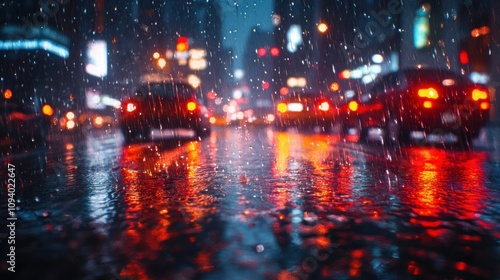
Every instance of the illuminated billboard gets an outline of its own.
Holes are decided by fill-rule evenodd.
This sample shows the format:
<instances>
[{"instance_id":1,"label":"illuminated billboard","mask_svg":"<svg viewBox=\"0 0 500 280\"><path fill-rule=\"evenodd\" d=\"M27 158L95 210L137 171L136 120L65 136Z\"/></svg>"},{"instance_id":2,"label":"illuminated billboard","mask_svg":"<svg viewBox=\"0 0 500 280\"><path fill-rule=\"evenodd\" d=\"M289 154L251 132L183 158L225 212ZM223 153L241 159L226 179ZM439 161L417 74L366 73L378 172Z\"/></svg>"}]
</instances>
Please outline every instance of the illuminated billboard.
<instances>
[{"instance_id":1,"label":"illuminated billboard","mask_svg":"<svg viewBox=\"0 0 500 280\"><path fill-rule=\"evenodd\" d=\"M97 40L87 44L86 57L87 62L85 68L85 72L93 76L100 77L105 77L107 74L107 43L103 40Z\"/></svg>"}]
</instances>

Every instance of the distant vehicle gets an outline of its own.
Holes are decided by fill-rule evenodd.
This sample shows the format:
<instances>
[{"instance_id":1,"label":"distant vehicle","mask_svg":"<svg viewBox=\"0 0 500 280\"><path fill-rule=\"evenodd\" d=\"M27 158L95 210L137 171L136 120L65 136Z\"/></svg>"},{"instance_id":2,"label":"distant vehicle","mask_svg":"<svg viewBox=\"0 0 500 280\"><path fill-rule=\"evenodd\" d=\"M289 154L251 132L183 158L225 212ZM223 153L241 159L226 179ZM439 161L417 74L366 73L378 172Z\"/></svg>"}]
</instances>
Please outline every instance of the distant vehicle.
<instances>
[{"instance_id":1,"label":"distant vehicle","mask_svg":"<svg viewBox=\"0 0 500 280\"><path fill-rule=\"evenodd\" d=\"M122 101L121 111L119 119L121 129L127 143L135 141L153 140L157 138L193 138L202 137L210 133L210 125L208 111L201 101L197 96L196 90L186 82L180 81L167 81L161 82L156 81L142 84L137 88L132 96L126 98Z\"/></svg>"},{"instance_id":2,"label":"distant vehicle","mask_svg":"<svg viewBox=\"0 0 500 280\"><path fill-rule=\"evenodd\" d=\"M343 130L355 129L359 131L361 139L373 140L377 138L385 142L393 143L417 140L425 141L435 137L446 135L454 135L454 141L469 143L489 121L490 112L490 93L484 85L474 84L463 76L447 70L437 69L410 69L388 74L382 77L375 82L371 89L359 96L359 101L351 103L349 107L351 112Z\"/></svg>"},{"instance_id":3,"label":"distant vehicle","mask_svg":"<svg viewBox=\"0 0 500 280\"><path fill-rule=\"evenodd\" d=\"M81 132L82 126L82 117L81 119L82 114L79 110L71 109L65 109L63 110L58 110L57 115L53 119L53 124L58 132L64 133L69 132L73 133L76 132Z\"/></svg>"},{"instance_id":4,"label":"distant vehicle","mask_svg":"<svg viewBox=\"0 0 500 280\"><path fill-rule=\"evenodd\" d=\"M53 113L52 107L48 104L42 104L40 100L24 99L19 96L24 96L20 87L2 88L2 92L0 108L0 142L7 144L26 144L30 143L39 144L43 144L47 139L50 123L50 117Z\"/></svg>"},{"instance_id":5,"label":"distant vehicle","mask_svg":"<svg viewBox=\"0 0 500 280\"><path fill-rule=\"evenodd\" d=\"M291 92L288 96L283 98L276 104L275 127L279 130L284 130L290 127L294 127L300 129L309 129L319 127L322 132L329 132L332 130L335 120L335 105L331 98L326 94L319 92Z\"/></svg>"}]
</instances>

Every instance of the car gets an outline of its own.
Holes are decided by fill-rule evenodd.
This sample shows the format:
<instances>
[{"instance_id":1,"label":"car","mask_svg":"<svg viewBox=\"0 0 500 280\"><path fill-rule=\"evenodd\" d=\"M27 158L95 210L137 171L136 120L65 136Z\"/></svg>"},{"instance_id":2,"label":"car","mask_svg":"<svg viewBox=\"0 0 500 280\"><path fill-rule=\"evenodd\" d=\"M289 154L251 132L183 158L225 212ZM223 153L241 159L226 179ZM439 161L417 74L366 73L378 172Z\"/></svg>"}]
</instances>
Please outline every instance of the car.
<instances>
[{"instance_id":1,"label":"car","mask_svg":"<svg viewBox=\"0 0 500 280\"><path fill-rule=\"evenodd\" d=\"M58 110L57 117L54 117L53 124L58 133L72 133L81 132L81 118L82 114L79 110L68 108L64 108L66 109Z\"/></svg>"},{"instance_id":2,"label":"car","mask_svg":"<svg viewBox=\"0 0 500 280\"><path fill-rule=\"evenodd\" d=\"M360 95L358 100L348 105L351 112L343 130L356 129L360 134L360 139L373 140L378 139L385 143L407 143L415 140L420 141L429 141L443 138L445 136L450 136L453 142L469 143L473 138L477 137L481 129L489 122L490 114L490 94L488 89L485 85L473 83L464 76L448 70L416 68L403 70L387 74L376 80L371 88Z\"/></svg>"},{"instance_id":3,"label":"car","mask_svg":"<svg viewBox=\"0 0 500 280\"><path fill-rule=\"evenodd\" d=\"M23 87L15 86L11 88L2 88L2 92L0 108L0 142L7 145L23 147L27 144L43 145L47 139L50 125L50 118L53 113L53 109L51 105L42 103L41 99L35 98L23 98L24 94Z\"/></svg>"},{"instance_id":4,"label":"car","mask_svg":"<svg viewBox=\"0 0 500 280\"><path fill-rule=\"evenodd\" d=\"M305 91L294 91L281 98L276 104L275 121L275 127L279 130L286 130L287 128L294 127L302 130L303 129L320 128L320 132L330 132L335 122L335 105L330 96L319 91L315 92Z\"/></svg>"},{"instance_id":5,"label":"car","mask_svg":"<svg viewBox=\"0 0 500 280\"><path fill-rule=\"evenodd\" d=\"M190 84L181 80L165 80L144 83L138 86L132 95L123 99L119 119L120 127L127 143L138 141L154 140L158 138L197 138L206 136L211 132L208 112L197 92Z\"/></svg>"}]
</instances>

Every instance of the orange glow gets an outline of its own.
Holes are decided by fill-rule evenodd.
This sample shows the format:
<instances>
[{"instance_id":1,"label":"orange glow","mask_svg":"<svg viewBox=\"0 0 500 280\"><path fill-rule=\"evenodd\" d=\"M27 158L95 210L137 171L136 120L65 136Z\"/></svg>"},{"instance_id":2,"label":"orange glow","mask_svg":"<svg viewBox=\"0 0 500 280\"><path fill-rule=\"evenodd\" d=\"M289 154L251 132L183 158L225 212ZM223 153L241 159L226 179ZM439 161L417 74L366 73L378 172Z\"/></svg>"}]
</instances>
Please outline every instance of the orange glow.
<instances>
[{"instance_id":1,"label":"orange glow","mask_svg":"<svg viewBox=\"0 0 500 280\"><path fill-rule=\"evenodd\" d=\"M284 96L288 94L289 93L289 89L286 87L282 87L280 90L280 94Z\"/></svg>"},{"instance_id":2,"label":"orange glow","mask_svg":"<svg viewBox=\"0 0 500 280\"><path fill-rule=\"evenodd\" d=\"M319 109L322 111L328 111L330 108L330 106L328 102L325 101L323 102L319 105Z\"/></svg>"},{"instance_id":3,"label":"orange glow","mask_svg":"<svg viewBox=\"0 0 500 280\"><path fill-rule=\"evenodd\" d=\"M431 101L424 101L423 106L425 108L432 108L433 105Z\"/></svg>"},{"instance_id":4,"label":"orange glow","mask_svg":"<svg viewBox=\"0 0 500 280\"><path fill-rule=\"evenodd\" d=\"M319 32L321 33L325 33L328 29L328 25L324 23L322 23L318 24L318 28L317 26Z\"/></svg>"},{"instance_id":5,"label":"orange glow","mask_svg":"<svg viewBox=\"0 0 500 280\"><path fill-rule=\"evenodd\" d=\"M180 37L177 39L176 50L179 52L184 52L188 50L189 48L189 41L187 37Z\"/></svg>"},{"instance_id":6,"label":"orange glow","mask_svg":"<svg viewBox=\"0 0 500 280\"><path fill-rule=\"evenodd\" d=\"M351 103L350 101L348 105L349 109L353 112L356 112L358 110L358 106L359 106L357 102L355 101L351 101Z\"/></svg>"},{"instance_id":7,"label":"orange glow","mask_svg":"<svg viewBox=\"0 0 500 280\"><path fill-rule=\"evenodd\" d=\"M160 58L160 54L158 52L154 52L153 54L153 58L156 59Z\"/></svg>"},{"instance_id":8,"label":"orange glow","mask_svg":"<svg viewBox=\"0 0 500 280\"><path fill-rule=\"evenodd\" d=\"M210 117L209 121L211 124L215 124L217 120L215 117Z\"/></svg>"},{"instance_id":9,"label":"orange glow","mask_svg":"<svg viewBox=\"0 0 500 280\"><path fill-rule=\"evenodd\" d=\"M476 38L482 35L486 35L490 33L490 28L488 26L484 26L480 28L476 28L471 31L471 36Z\"/></svg>"},{"instance_id":10,"label":"orange glow","mask_svg":"<svg viewBox=\"0 0 500 280\"><path fill-rule=\"evenodd\" d=\"M488 97L488 93L486 91L478 89L474 89L472 92L472 97L474 101L477 101L481 99L487 99Z\"/></svg>"},{"instance_id":11,"label":"orange glow","mask_svg":"<svg viewBox=\"0 0 500 280\"><path fill-rule=\"evenodd\" d=\"M157 63L160 68L163 69L167 64L166 60L163 58L159 58L161 59L158 59Z\"/></svg>"},{"instance_id":12,"label":"orange glow","mask_svg":"<svg viewBox=\"0 0 500 280\"><path fill-rule=\"evenodd\" d=\"M4 92L4 97L5 99L9 99L12 98L13 94L11 90L10 89L6 89Z\"/></svg>"},{"instance_id":13,"label":"orange glow","mask_svg":"<svg viewBox=\"0 0 500 280\"><path fill-rule=\"evenodd\" d=\"M340 78L343 79L349 79L350 77L350 71L346 69L347 70L342 71L339 75Z\"/></svg>"},{"instance_id":14,"label":"orange glow","mask_svg":"<svg viewBox=\"0 0 500 280\"><path fill-rule=\"evenodd\" d=\"M95 118L94 121L95 125L100 126L102 126L104 122L104 121L102 117L99 116Z\"/></svg>"},{"instance_id":15,"label":"orange glow","mask_svg":"<svg viewBox=\"0 0 500 280\"><path fill-rule=\"evenodd\" d=\"M187 107L187 108L189 111L193 111L197 108L197 104L196 103L191 101L192 102L188 102Z\"/></svg>"},{"instance_id":16,"label":"orange glow","mask_svg":"<svg viewBox=\"0 0 500 280\"><path fill-rule=\"evenodd\" d=\"M429 98L433 99L437 99L439 96L438 91L435 89L431 87L430 88L420 89L418 91L418 95L421 97Z\"/></svg>"},{"instance_id":17,"label":"orange glow","mask_svg":"<svg viewBox=\"0 0 500 280\"><path fill-rule=\"evenodd\" d=\"M330 86L330 90L334 92L338 91L340 89L340 85L336 82L333 82Z\"/></svg>"},{"instance_id":18,"label":"orange glow","mask_svg":"<svg viewBox=\"0 0 500 280\"><path fill-rule=\"evenodd\" d=\"M76 123L72 120L69 120L66 124L67 129L70 130L75 128L76 127Z\"/></svg>"},{"instance_id":19,"label":"orange glow","mask_svg":"<svg viewBox=\"0 0 500 280\"><path fill-rule=\"evenodd\" d=\"M481 102L480 104L480 108L483 110L488 110L490 107L490 103L488 102Z\"/></svg>"},{"instance_id":20,"label":"orange glow","mask_svg":"<svg viewBox=\"0 0 500 280\"><path fill-rule=\"evenodd\" d=\"M126 107L127 112L132 112L136 110L137 108L134 103L128 103Z\"/></svg>"},{"instance_id":21,"label":"orange glow","mask_svg":"<svg viewBox=\"0 0 500 280\"><path fill-rule=\"evenodd\" d=\"M290 146L289 148L290 140L287 134L276 134L276 167L279 172L285 172L287 168L288 164L288 159L290 152Z\"/></svg>"},{"instance_id":22,"label":"orange glow","mask_svg":"<svg viewBox=\"0 0 500 280\"><path fill-rule=\"evenodd\" d=\"M70 111L70 112L67 113L66 116L67 119L72 120L75 118L75 114L74 113Z\"/></svg>"},{"instance_id":23,"label":"orange glow","mask_svg":"<svg viewBox=\"0 0 500 280\"><path fill-rule=\"evenodd\" d=\"M279 103L277 106L277 110L282 113L288 112L287 111L287 104L285 103Z\"/></svg>"},{"instance_id":24,"label":"orange glow","mask_svg":"<svg viewBox=\"0 0 500 280\"><path fill-rule=\"evenodd\" d=\"M46 104L42 107L42 113L47 116L52 116L54 112L52 107L50 105Z\"/></svg>"},{"instance_id":25,"label":"orange glow","mask_svg":"<svg viewBox=\"0 0 500 280\"><path fill-rule=\"evenodd\" d=\"M121 276L139 279L155 279L151 272L138 263L144 260L153 260L165 250L165 242L174 243L179 240L179 236L194 244L200 244L203 226L202 221L216 210L213 198L204 192L207 182L199 176L198 167L205 163L200 155L201 147L198 141L192 141L178 147L164 151L154 148L150 150L133 146L124 148L122 161L126 163L122 171L122 177L128 186L124 192L126 229L120 241L127 245L121 252L128 259L120 272ZM164 198L170 196L169 191L149 179L150 176L157 176L179 178L176 203L166 202ZM213 249L209 246L202 246L194 258L199 269L209 271L213 269ZM151 217L147 227L136 218L145 216ZM189 229L189 233L183 232L178 235L178 223ZM180 222L177 216L179 214L178 207L182 209L182 217ZM139 168L144 171L137 171Z\"/></svg>"}]
</instances>

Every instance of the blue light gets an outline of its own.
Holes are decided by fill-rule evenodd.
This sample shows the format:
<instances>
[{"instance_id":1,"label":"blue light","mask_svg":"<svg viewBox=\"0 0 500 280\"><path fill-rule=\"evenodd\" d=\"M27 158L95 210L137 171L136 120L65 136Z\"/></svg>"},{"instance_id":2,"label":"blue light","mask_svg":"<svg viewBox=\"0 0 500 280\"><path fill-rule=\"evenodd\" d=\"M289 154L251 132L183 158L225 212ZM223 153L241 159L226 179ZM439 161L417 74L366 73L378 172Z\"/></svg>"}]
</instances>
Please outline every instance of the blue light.
<instances>
[{"instance_id":1,"label":"blue light","mask_svg":"<svg viewBox=\"0 0 500 280\"><path fill-rule=\"evenodd\" d=\"M42 49L46 51L54 54L65 59L69 57L69 51L66 47L56 44L49 40L39 40L35 39L33 40L26 40L0 41L0 50L27 50Z\"/></svg>"}]
</instances>

